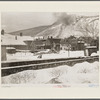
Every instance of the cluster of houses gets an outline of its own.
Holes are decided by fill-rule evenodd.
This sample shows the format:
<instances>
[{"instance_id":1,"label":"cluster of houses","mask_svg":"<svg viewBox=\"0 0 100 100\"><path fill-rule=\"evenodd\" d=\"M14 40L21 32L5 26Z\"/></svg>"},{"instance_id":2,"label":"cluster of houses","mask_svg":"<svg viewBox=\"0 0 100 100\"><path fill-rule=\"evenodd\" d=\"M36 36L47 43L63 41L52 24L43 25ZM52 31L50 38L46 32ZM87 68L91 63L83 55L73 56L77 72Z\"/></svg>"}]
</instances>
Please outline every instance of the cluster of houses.
<instances>
[{"instance_id":1,"label":"cluster of houses","mask_svg":"<svg viewBox=\"0 0 100 100\"><path fill-rule=\"evenodd\" d=\"M55 38L51 37L53 36L46 38L46 39L42 37L43 38L34 38L29 36L25 36L19 35L21 36L16 36L8 34L4 34L3 36L2 34L1 41L1 46L2 56L2 60L6 60L6 57L3 56L6 56L6 52L11 54L16 52L25 51L29 51L33 53L35 52L42 51L48 49L49 49L53 52L57 52L61 50L73 50L71 51L80 50L84 50L85 48L85 43L83 39L84 38L77 38L73 36L69 36L71 37L65 39Z\"/></svg>"},{"instance_id":2,"label":"cluster of houses","mask_svg":"<svg viewBox=\"0 0 100 100\"><path fill-rule=\"evenodd\" d=\"M67 41L67 39L54 38L51 36L52 37L47 36L49 37L45 39L43 38L39 38L35 39L32 41L26 41L28 40L24 41L27 45L28 50L30 50L32 52L36 52L44 50L49 49L53 51L57 52L61 50L74 50L72 51L77 50L84 50L84 41L82 39L78 39L78 41L75 37L71 39L69 40L71 41Z\"/></svg>"}]
</instances>

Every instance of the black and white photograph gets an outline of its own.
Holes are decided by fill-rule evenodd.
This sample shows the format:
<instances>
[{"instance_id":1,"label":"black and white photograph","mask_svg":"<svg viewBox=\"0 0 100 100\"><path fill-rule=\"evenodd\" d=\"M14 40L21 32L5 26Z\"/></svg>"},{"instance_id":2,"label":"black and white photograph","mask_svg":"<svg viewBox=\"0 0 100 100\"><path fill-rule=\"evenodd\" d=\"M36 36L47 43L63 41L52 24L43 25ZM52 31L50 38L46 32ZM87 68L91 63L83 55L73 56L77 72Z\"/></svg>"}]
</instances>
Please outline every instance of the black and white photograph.
<instances>
[{"instance_id":1,"label":"black and white photograph","mask_svg":"<svg viewBox=\"0 0 100 100\"><path fill-rule=\"evenodd\" d=\"M71 87L99 87L99 12L2 12L1 15L1 83L3 86L10 85L34 85L32 86L37 85L55 87L66 87L64 88Z\"/></svg>"}]
</instances>

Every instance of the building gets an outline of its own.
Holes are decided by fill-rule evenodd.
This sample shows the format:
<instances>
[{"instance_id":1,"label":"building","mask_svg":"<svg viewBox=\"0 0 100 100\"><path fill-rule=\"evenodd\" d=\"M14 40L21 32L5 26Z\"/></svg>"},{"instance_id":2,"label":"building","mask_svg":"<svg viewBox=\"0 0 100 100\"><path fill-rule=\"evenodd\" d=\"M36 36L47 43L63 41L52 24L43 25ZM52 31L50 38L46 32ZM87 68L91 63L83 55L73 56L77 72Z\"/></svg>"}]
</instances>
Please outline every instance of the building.
<instances>
[{"instance_id":1,"label":"building","mask_svg":"<svg viewBox=\"0 0 100 100\"><path fill-rule=\"evenodd\" d=\"M85 46L84 39L80 37L79 39L78 37L77 44L77 50L84 50L85 48Z\"/></svg>"},{"instance_id":2,"label":"building","mask_svg":"<svg viewBox=\"0 0 100 100\"><path fill-rule=\"evenodd\" d=\"M31 52L35 52L40 51L45 49L45 45L46 41L45 39L37 39L33 41L32 42L30 46L31 46Z\"/></svg>"},{"instance_id":3,"label":"building","mask_svg":"<svg viewBox=\"0 0 100 100\"><path fill-rule=\"evenodd\" d=\"M49 37L46 39L42 38L44 39L38 39L34 40L31 44L31 51L34 52L40 51L44 50L49 49L57 51L61 50L60 49L60 39L51 37L50 39Z\"/></svg>"},{"instance_id":4,"label":"building","mask_svg":"<svg viewBox=\"0 0 100 100\"><path fill-rule=\"evenodd\" d=\"M90 44L92 46L96 46L98 51L99 49L99 37L97 37L97 38L92 40Z\"/></svg>"},{"instance_id":5,"label":"building","mask_svg":"<svg viewBox=\"0 0 100 100\"><path fill-rule=\"evenodd\" d=\"M71 49L71 45L69 44L67 39L62 39L60 42L60 46L61 50L70 50Z\"/></svg>"},{"instance_id":6,"label":"building","mask_svg":"<svg viewBox=\"0 0 100 100\"><path fill-rule=\"evenodd\" d=\"M5 45L1 45L1 61L6 61L7 59L6 50L6 46Z\"/></svg>"},{"instance_id":7,"label":"building","mask_svg":"<svg viewBox=\"0 0 100 100\"><path fill-rule=\"evenodd\" d=\"M97 53L97 47L95 46L87 46L85 49L85 56L91 56L92 53Z\"/></svg>"},{"instance_id":8,"label":"building","mask_svg":"<svg viewBox=\"0 0 100 100\"><path fill-rule=\"evenodd\" d=\"M6 52L10 54L12 54L16 53L16 49L13 47L6 47Z\"/></svg>"},{"instance_id":9,"label":"building","mask_svg":"<svg viewBox=\"0 0 100 100\"><path fill-rule=\"evenodd\" d=\"M60 50L60 43L61 39L57 38L53 38L52 35L50 39L49 37L46 41L46 45L50 47L52 51L53 50L58 51Z\"/></svg>"},{"instance_id":10,"label":"building","mask_svg":"<svg viewBox=\"0 0 100 100\"><path fill-rule=\"evenodd\" d=\"M25 50L30 50L30 45L33 40L33 37L27 36L16 36L8 34L5 34L1 36L1 41L2 39L1 44L7 46L5 47L9 47L9 51L11 48L15 48L17 52L18 51Z\"/></svg>"},{"instance_id":11,"label":"building","mask_svg":"<svg viewBox=\"0 0 100 100\"><path fill-rule=\"evenodd\" d=\"M73 36L71 36L66 39L66 40L69 47L69 49L70 47L72 51L79 50L84 50L85 46L84 47L84 42L83 38L79 37L81 38L77 38Z\"/></svg>"},{"instance_id":12,"label":"building","mask_svg":"<svg viewBox=\"0 0 100 100\"><path fill-rule=\"evenodd\" d=\"M71 46L71 50L73 51L77 50L77 38L75 36L71 36L67 38L68 44L72 45Z\"/></svg>"}]
</instances>

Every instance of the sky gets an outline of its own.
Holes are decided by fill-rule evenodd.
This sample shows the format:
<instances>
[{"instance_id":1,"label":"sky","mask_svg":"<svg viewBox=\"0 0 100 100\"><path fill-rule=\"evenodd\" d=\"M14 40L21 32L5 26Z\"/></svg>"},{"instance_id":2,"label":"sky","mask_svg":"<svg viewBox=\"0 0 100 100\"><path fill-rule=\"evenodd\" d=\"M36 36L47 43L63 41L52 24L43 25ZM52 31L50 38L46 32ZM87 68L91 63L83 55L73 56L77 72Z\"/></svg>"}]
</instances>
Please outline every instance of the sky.
<instances>
[{"instance_id":1,"label":"sky","mask_svg":"<svg viewBox=\"0 0 100 100\"><path fill-rule=\"evenodd\" d=\"M54 15L54 12L2 12L1 15L1 28L5 30L6 33L12 32L25 29L36 27L38 26L49 25L55 22L56 19ZM87 16L87 15L91 16L96 15L98 15L98 13L93 13L95 12L89 13L91 12L85 13L80 12L82 13L75 13L71 12L67 14L83 15Z\"/></svg>"}]
</instances>

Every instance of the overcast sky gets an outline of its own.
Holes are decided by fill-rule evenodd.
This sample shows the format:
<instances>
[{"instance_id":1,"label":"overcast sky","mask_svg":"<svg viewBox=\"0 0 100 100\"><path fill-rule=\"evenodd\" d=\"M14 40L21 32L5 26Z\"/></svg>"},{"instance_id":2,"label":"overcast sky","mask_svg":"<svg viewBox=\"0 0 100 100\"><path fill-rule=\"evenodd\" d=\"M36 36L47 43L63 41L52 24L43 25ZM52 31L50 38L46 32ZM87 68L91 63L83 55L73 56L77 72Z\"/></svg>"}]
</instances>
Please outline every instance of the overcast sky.
<instances>
[{"instance_id":1,"label":"overcast sky","mask_svg":"<svg viewBox=\"0 0 100 100\"><path fill-rule=\"evenodd\" d=\"M44 25L49 25L53 23L56 19L54 15L55 14L51 12L45 13L47 12L40 12L42 13L38 12L15 12L17 13L13 12L3 12L5 13L1 13L1 28L5 30L7 33L20 30L25 29L31 28ZM85 15L85 16L90 15L90 16L93 15L98 15L98 13L72 13L70 14Z\"/></svg>"}]
</instances>

